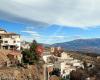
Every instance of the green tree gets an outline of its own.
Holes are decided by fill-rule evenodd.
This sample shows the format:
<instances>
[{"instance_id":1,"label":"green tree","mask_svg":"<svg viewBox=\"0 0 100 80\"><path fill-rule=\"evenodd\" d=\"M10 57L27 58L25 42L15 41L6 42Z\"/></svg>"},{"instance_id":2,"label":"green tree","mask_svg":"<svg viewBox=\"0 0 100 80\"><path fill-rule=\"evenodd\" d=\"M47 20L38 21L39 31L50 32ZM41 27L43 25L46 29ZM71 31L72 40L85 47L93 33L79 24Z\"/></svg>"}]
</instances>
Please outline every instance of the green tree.
<instances>
[{"instance_id":1,"label":"green tree","mask_svg":"<svg viewBox=\"0 0 100 80\"><path fill-rule=\"evenodd\" d=\"M38 45L39 44L35 41L37 40L33 40L32 44L30 45L30 49L26 49L22 51L23 57L23 62L26 63L32 64L39 61L39 57L36 51L36 49Z\"/></svg>"},{"instance_id":2,"label":"green tree","mask_svg":"<svg viewBox=\"0 0 100 80\"><path fill-rule=\"evenodd\" d=\"M34 39L30 47L30 51L34 57L37 62L39 59L39 57L36 51L36 49L38 45L37 41L35 40Z\"/></svg>"},{"instance_id":3,"label":"green tree","mask_svg":"<svg viewBox=\"0 0 100 80\"><path fill-rule=\"evenodd\" d=\"M31 43L30 50L31 52L35 52L35 50L38 45L37 41L35 40L33 40L32 45Z\"/></svg>"}]
</instances>

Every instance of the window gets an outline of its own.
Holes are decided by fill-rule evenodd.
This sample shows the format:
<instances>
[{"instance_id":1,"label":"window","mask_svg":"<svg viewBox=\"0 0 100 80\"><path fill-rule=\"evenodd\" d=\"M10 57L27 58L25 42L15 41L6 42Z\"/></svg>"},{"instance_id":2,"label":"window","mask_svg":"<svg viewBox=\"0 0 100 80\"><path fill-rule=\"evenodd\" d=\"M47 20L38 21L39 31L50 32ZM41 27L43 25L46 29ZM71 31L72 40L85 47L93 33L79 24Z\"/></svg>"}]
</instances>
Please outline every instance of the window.
<instances>
[{"instance_id":1,"label":"window","mask_svg":"<svg viewBox=\"0 0 100 80\"><path fill-rule=\"evenodd\" d=\"M8 43L8 41L5 41L5 43Z\"/></svg>"},{"instance_id":2,"label":"window","mask_svg":"<svg viewBox=\"0 0 100 80\"><path fill-rule=\"evenodd\" d=\"M16 41L13 42L16 43Z\"/></svg>"}]
</instances>

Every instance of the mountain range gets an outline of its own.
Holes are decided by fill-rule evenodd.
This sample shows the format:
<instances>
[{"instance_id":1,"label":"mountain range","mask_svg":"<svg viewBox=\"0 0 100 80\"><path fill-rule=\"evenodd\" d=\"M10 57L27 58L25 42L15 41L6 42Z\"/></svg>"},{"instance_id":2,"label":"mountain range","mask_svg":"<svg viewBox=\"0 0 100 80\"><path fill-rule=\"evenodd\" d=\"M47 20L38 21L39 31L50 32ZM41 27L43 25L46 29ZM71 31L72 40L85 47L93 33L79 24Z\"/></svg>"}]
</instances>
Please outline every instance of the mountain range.
<instances>
[{"instance_id":1,"label":"mountain range","mask_svg":"<svg viewBox=\"0 0 100 80\"><path fill-rule=\"evenodd\" d=\"M72 51L79 51L84 52L95 53L100 54L100 38L97 38L93 39L77 39L72 41L60 43L57 43L50 45L56 47L60 46L61 47L65 50Z\"/></svg>"}]
</instances>

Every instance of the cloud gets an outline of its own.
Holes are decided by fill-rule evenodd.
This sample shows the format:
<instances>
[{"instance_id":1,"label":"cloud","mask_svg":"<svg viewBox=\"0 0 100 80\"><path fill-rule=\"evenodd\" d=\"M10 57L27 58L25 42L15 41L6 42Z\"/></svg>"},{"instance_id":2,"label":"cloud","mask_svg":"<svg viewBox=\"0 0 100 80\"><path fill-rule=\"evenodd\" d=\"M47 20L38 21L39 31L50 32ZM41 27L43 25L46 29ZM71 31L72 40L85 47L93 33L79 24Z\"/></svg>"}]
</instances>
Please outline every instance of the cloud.
<instances>
[{"instance_id":1,"label":"cloud","mask_svg":"<svg viewBox=\"0 0 100 80\"><path fill-rule=\"evenodd\" d=\"M7 11L0 10L0 20L5 20L11 22L22 24L26 25L24 24L33 26L38 27L44 27L48 25L47 23L39 21L28 19L30 18L21 17L17 15L11 13L5 12Z\"/></svg>"},{"instance_id":2,"label":"cloud","mask_svg":"<svg viewBox=\"0 0 100 80\"><path fill-rule=\"evenodd\" d=\"M41 36L38 32L34 31L30 31L29 29L29 31L27 30L25 31L20 31L23 33L27 33L28 35L29 36L25 36L23 37L27 37L30 38L28 37L35 39L40 39L41 37Z\"/></svg>"},{"instance_id":3,"label":"cloud","mask_svg":"<svg viewBox=\"0 0 100 80\"><path fill-rule=\"evenodd\" d=\"M27 30L30 31L34 30L34 27L32 26L29 26L25 27L27 32Z\"/></svg>"},{"instance_id":4,"label":"cloud","mask_svg":"<svg viewBox=\"0 0 100 80\"><path fill-rule=\"evenodd\" d=\"M50 44L64 42L69 41L77 39L81 39L84 38L80 35L74 35L70 36L62 35L54 35L50 36L52 35L49 36L41 35L37 32L33 30L27 30L27 27L26 30L21 31L21 33L24 33L24 35L22 35L22 40L25 40L30 42L35 39L36 40L41 43L45 43ZM29 35L26 35L27 33ZM33 28L32 27L32 29L33 29ZM25 34L25 33L26 33L26 34Z\"/></svg>"},{"instance_id":5,"label":"cloud","mask_svg":"<svg viewBox=\"0 0 100 80\"><path fill-rule=\"evenodd\" d=\"M99 17L100 11L100 7L99 3L100 5L100 0L23 0L25 1L21 0L8 0L10 1L4 0L0 0L0 19L9 20L13 21L18 22L29 24L31 24L33 23L37 25L38 23L38 27L40 25L44 26L44 24L57 24L67 26L76 27L85 28L90 27L94 27L98 25L100 25L100 15Z\"/></svg>"},{"instance_id":6,"label":"cloud","mask_svg":"<svg viewBox=\"0 0 100 80\"><path fill-rule=\"evenodd\" d=\"M46 41L45 39L45 43L47 43L51 44L64 42L70 41L78 39L84 39L84 37L80 35L74 35L70 36L62 35L55 35L53 36L49 36L49 37Z\"/></svg>"},{"instance_id":7,"label":"cloud","mask_svg":"<svg viewBox=\"0 0 100 80\"><path fill-rule=\"evenodd\" d=\"M24 41L22 40L30 42L35 39L32 37L23 35L22 37L21 35L21 41Z\"/></svg>"},{"instance_id":8,"label":"cloud","mask_svg":"<svg viewBox=\"0 0 100 80\"><path fill-rule=\"evenodd\" d=\"M66 36L54 36L54 38L64 38Z\"/></svg>"},{"instance_id":9,"label":"cloud","mask_svg":"<svg viewBox=\"0 0 100 80\"><path fill-rule=\"evenodd\" d=\"M50 37L52 41L52 39L55 40L53 39L59 40L63 40L67 38L66 36L59 35L55 35L51 37Z\"/></svg>"}]
</instances>

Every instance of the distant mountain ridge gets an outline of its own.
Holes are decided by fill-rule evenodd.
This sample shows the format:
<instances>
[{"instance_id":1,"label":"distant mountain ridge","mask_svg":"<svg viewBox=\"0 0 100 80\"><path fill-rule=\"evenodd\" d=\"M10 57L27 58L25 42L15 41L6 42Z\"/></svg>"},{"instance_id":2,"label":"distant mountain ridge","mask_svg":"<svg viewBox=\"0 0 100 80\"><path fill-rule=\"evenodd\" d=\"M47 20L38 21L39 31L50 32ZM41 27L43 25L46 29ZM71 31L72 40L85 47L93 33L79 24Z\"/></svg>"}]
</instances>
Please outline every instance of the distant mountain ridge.
<instances>
[{"instance_id":1,"label":"distant mountain ridge","mask_svg":"<svg viewBox=\"0 0 100 80\"><path fill-rule=\"evenodd\" d=\"M50 45L55 47L60 46L66 50L73 51L80 51L87 52L96 53L100 54L100 38L95 38L93 39L79 39L67 42L59 43L57 43L52 45Z\"/></svg>"}]
</instances>

